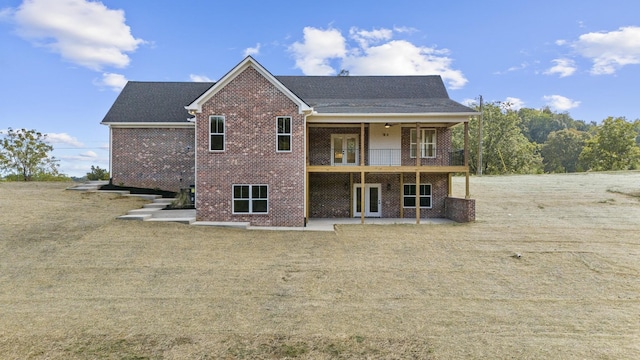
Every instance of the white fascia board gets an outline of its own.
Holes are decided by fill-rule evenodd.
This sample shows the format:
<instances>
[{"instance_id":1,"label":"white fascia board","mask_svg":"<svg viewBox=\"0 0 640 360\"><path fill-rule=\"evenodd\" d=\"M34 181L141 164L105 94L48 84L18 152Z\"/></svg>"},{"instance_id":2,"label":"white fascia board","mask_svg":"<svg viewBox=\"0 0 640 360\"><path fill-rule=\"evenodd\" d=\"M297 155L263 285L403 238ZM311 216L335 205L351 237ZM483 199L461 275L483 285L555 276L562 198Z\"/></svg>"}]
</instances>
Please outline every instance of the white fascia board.
<instances>
[{"instance_id":1,"label":"white fascia board","mask_svg":"<svg viewBox=\"0 0 640 360\"><path fill-rule=\"evenodd\" d=\"M105 123L103 122L100 124L109 126L111 128L195 128L195 124L192 122L158 122L154 123L146 122L147 123L139 122L129 122Z\"/></svg>"},{"instance_id":2,"label":"white fascia board","mask_svg":"<svg viewBox=\"0 0 640 360\"><path fill-rule=\"evenodd\" d=\"M225 75L214 85L197 99L187 106L185 106L185 109L190 112L194 111L198 113L202 112L202 105L205 103L234 79L241 73L249 67L253 67L257 71L290 99L299 106L299 114L313 110L306 103L292 92L279 81L268 71L254 59L250 56L248 56Z\"/></svg>"},{"instance_id":3,"label":"white fascia board","mask_svg":"<svg viewBox=\"0 0 640 360\"><path fill-rule=\"evenodd\" d=\"M383 113L337 113L313 114L306 119L310 123L342 123L351 121L371 123L401 123L409 121L429 122L438 123L453 123L468 122L472 117L481 115L477 112L466 112L462 113Z\"/></svg>"}]
</instances>

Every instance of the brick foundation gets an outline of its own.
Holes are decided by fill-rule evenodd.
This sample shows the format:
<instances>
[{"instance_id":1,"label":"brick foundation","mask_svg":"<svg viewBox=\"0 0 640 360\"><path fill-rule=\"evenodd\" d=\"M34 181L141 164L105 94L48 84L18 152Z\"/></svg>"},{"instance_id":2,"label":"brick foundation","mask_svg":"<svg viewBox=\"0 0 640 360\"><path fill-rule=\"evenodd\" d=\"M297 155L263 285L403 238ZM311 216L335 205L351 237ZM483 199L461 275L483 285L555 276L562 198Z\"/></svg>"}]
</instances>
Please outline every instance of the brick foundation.
<instances>
[{"instance_id":1,"label":"brick foundation","mask_svg":"<svg viewBox=\"0 0 640 360\"><path fill-rule=\"evenodd\" d=\"M446 217L454 221L462 223L471 222L475 221L475 199L467 199L447 197L445 200L446 213Z\"/></svg>"}]
</instances>

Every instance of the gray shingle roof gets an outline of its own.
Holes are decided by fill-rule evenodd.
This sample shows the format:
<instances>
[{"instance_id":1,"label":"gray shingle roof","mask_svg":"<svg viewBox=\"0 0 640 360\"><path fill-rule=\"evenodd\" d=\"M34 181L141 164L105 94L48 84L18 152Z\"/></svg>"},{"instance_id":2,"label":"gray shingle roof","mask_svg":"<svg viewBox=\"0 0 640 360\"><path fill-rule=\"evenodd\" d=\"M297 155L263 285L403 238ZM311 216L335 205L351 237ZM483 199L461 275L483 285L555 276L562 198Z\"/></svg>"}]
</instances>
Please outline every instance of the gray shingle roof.
<instances>
[{"instance_id":1,"label":"gray shingle roof","mask_svg":"<svg viewBox=\"0 0 640 360\"><path fill-rule=\"evenodd\" d=\"M132 123L188 122L187 118L191 117L184 107L188 105L211 87L215 83L207 82L143 82L129 81L123 89L102 121L104 123Z\"/></svg>"},{"instance_id":2,"label":"gray shingle roof","mask_svg":"<svg viewBox=\"0 0 640 360\"><path fill-rule=\"evenodd\" d=\"M441 77L436 74L426 76L336 76L276 76L277 79L319 113L449 113L472 112L475 111L450 99Z\"/></svg>"},{"instance_id":3,"label":"gray shingle roof","mask_svg":"<svg viewBox=\"0 0 640 360\"><path fill-rule=\"evenodd\" d=\"M440 76L423 76L275 76L278 80L318 113L467 113L473 110L450 99ZM145 122L187 122L188 114L184 108L209 89L215 83L181 82L139 82L129 81L104 118L102 123Z\"/></svg>"}]
</instances>

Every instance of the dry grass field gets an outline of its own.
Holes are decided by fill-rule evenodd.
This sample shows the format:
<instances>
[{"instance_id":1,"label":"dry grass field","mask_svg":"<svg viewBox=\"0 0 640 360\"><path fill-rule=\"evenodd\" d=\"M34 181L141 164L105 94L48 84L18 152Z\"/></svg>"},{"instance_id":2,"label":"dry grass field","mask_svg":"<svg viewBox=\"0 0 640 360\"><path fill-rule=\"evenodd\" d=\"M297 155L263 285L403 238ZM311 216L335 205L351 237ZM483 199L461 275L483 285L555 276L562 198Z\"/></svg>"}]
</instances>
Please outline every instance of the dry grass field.
<instances>
[{"instance_id":1,"label":"dry grass field","mask_svg":"<svg viewBox=\"0 0 640 360\"><path fill-rule=\"evenodd\" d=\"M0 359L451 359L640 359L640 172L471 178L471 195L477 199L477 222L470 224L432 225L348 225L336 227L336 232L256 231L116 220L117 216L144 203L110 194L65 191L65 183L0 183ZM456 179L455 192L463 189L462 179Z\"/></svg>"}]
</instances>

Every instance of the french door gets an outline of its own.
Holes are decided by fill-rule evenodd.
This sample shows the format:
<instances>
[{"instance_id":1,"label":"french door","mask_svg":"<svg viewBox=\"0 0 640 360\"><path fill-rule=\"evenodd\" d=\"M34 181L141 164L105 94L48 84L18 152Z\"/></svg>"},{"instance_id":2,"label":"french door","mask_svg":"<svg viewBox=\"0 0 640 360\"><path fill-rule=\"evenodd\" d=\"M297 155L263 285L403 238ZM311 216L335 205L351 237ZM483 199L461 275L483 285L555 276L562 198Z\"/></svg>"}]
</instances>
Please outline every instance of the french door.
<instances>
[{"instance_id":1,"label":"french door","mask_svg":"<svg viewBox=\"0 0 640 360\"><path fill-rule=\"evenodd\" d=\"M365 184L364 191L365 202L364 207L364 211L365 217L381 217L381 184ZM362 204L360 200L363 193L361 184L354 184L354 196L353 201L354 217L361 217L362 213Z\"/></svg>"},{"instance_id":2,"label":"french door","mask_svg":"<svg viewBox=\"0 0 640 360\"><path fill-rule=\"evenodd\" d=\"M358 165L358 134L333 134L331 138L332 144L332 165Z\"/></svg>"}]
</instances>

